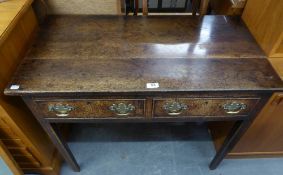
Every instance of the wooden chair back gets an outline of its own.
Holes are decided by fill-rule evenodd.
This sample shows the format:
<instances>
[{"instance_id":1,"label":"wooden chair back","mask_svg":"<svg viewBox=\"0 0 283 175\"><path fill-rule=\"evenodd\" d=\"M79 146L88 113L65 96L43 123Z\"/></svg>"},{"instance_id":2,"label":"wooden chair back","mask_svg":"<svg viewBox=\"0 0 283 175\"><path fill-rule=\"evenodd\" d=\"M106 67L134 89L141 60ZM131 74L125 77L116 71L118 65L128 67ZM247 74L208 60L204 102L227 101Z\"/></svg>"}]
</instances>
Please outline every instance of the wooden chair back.
<instances>
[{"instance_id":1,"label":"wooden chair back","mask_svg":"<svg viewBox=\"0 0 283 175\"><path fill-rule=\"evenodd\" d=\"M202 16L206 15L207 13L209 2L209 0L191 0L193 12L192 11L193 15L196 15L197 11L199 11L199 15ZM147 16L148 14L148 0L142 0L142 6L143 4L142 8L143 16ZM137 2L136 4L138 4Z\"/></svg>"}]
</instances>

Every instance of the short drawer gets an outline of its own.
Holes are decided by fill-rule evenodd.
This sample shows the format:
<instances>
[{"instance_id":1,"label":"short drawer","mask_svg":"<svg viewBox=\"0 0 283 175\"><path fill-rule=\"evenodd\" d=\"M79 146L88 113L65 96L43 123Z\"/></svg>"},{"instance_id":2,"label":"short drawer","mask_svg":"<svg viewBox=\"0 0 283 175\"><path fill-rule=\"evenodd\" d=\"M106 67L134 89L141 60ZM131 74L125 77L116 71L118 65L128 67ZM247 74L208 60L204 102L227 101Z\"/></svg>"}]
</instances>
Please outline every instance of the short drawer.
<instances>
[{"instance_id":1,"label":"short drawer","mask_svg":"<svg viewBox=\"0 0 283 175\"><path fill-rule=\"evenodd\" d=\"M23 147L19 148L15 148L13 147L8 149L9 151L12 155L13 156L32 156L32 155L28 149L28 148Z\"/></svg>"},{"instance_id":2,"label":"short drawer","mask_svg":"<svg viewBox=\"0 0 283 175\"><path fill-rule=\"evenodd\" d=\"M9 128L1 128L0 126L0 139L19 139L19 136Z\"/></svg>"},{"instance_id":3,"label":"short drawer","mask_svg":"<svg viewBox=\"0 0 283 175\"><path fill-rule=\"evenodd\" d=\"M59 99L57 100L36 100L37 108L38 112L45 118L143 118L145 113L145 99L123 99L107 100L101 99L103 100L93 99L74 99L70 100L66 99Z\"/></svg>"},{"instance_id":4,"label":"short drawer","mask_svg":"<svg viewBox=\"0 0 283 175\"><path fill-rule=\"evenodd\" d=\"M258 98L245 99L241 98L226 99L218 98L182 98L174 99L171 98L167 99L154 99L154 103L153 116L156 117L176 117L205 116L215 116L219 117L224 116L247 116L254 108L260 99Z\"/></svg>"},{"instance_id":5,"label":"short drawer","mask_svg":"<svg viewBox=\"0 0 283 175\"><path fill-rule=\"evenodd\" d=\"M21 139L1 139L1 140L3 143L8 149L13 148L24 148L26 147L22 141Z\"/></svg>"}]
</instances>

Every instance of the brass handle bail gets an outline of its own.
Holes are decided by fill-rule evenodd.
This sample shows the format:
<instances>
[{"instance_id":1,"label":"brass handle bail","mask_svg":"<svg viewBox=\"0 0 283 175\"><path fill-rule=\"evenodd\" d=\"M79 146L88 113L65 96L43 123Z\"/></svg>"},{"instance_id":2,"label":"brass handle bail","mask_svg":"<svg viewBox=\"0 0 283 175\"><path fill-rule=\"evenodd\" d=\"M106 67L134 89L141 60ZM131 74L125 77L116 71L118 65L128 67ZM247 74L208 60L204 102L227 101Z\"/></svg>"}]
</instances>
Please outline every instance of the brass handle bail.
<instances>
[{"instance_id":1,"label":"brass handle bail","mask_svg":"<svg viewBox=\"0 0 283 175\"><path fill-rule=\"evenodd\" d=\"M163 109L170 115L179 115L183 112L188 109L187 105L182 103L176 102L170 102L166 103L163 107Z\"/></svg>"},{"instance_id":2,"label":"brass handle bail","mask_svg":"<svg viewBox=\"0 0 283 175\"><path fill-rule=\"evenodd\" d=\"M115 113L116 115L121 116L127 116L136 109L135 108L132 104L118 103L120 104L114 104L109 107L109 110Z\"/></svg>"}]
</instances>

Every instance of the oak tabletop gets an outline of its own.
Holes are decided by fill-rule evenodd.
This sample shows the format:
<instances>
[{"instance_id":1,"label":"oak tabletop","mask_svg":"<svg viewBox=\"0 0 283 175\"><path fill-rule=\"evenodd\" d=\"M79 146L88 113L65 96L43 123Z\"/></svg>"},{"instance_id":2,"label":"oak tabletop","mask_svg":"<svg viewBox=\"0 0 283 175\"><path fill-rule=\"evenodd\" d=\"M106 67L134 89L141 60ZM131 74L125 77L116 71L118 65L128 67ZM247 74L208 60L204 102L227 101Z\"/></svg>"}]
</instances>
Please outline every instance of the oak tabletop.
<instances>
[{"instance_id":1,"label":"oak tabletop","mask_svg":"<svg viewBox=\"0 0 283 175\"><path fill-rule=\"evenodd\" d=\"M71 15L69 16L50 16L41 28L38 38L28 57L32 59L98 59L119 58L123 59L134 58L229 58L255 58L266 57L239 17L215 16L206 16L202 18L187 16L159 16L139 17L127 16L81 16Z\"/></svg>"},{"instance_id":2,"label":"oak tabletop","mask_svg":"<svg viewBox=\"0 0 283 175\"><path fill-rule=\"evenodd\" d=\"M280 79L276 74L263 53L243 23L239 18L223 16L206 16L202 18L183 16L161 16L139 17L105 16L88 16L65 15L61 16L49 16L45 23L41 28L34 43L23 62L17 71L13 79L4 92L9 95L22 95L47 93L122 92L141 92L158 91L162 92L181 91L207 91L262 90L283 90L283 85ZM147 83L159 83L159 88L147 88ZM11 89L11 85L16 85L16 89Z\"/></svg>"}]
</instances>

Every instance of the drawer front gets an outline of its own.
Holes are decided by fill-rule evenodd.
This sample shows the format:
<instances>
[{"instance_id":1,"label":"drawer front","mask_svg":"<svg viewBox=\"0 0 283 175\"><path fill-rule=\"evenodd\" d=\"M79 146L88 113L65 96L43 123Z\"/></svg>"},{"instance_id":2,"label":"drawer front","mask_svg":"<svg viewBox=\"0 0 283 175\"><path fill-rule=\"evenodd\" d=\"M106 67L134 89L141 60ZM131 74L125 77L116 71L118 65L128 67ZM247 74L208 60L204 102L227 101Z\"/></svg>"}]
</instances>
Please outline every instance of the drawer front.
<instances>
[{"instance_id":1,"label":"drawer front","mask_svg":"<svg viewBox=\"0 0 283 175\"><path fill-rule=\"evenodd\" d=\"M129 99L106 100L88 99L81 99L75 100L77 99L71 100L66 99L62 100L36 100L37 107L38 111L43 117L48 118L107 118L143 118L145 113L145 99L133 99L135 100Z\"/></svg>"},{"instance_id":2,"label":"drawer front","mask_svg":"<svg viewBox=\"0 0 283 175\"><path fill-rule=\"evenodd\" d=\"M9 128L4 128L0 127L0 139L19 139L19 136Z\"/></svg>"},{"instance_id":3,"label":"drawer front","mask_svg":"<svg viewBox=\"0 0 283 175\"><path fill-rule=\"evenodd\" d=\"M26 147L22 141L21 139L1 139L1 140L3 143L8 149L13 148L26 148Z\"/></svg>"},{"instance_id":4,"label":"drawer front","mask_svg":"<svg viewBox=\"0 0 283 175\"><path fill-rule=\"evenodd\" d=\"M2 118L1 117L0 115L0 128L9 128L9 126L7 122Z\"/></svg>"},{"instance_id":5,"label":"drawer front","mask_svg":"<svg viewBox=\"0 0 283 175\"><path fill-rule=\"evenodd\" d=\"M246 99L238 98L229 99L215 98L195 98L189 99L185 98L181 98L175 99L169 98L167 99L154 99L154 103L153 116L156 117L176 117L205 116L215 116L219 117L223 116L247 116L252 111L259 100L259 98Z\"/></svg>"},{"instance_id":6,"label":"drawer front","mask_svg":"<svg viewBox=\"0 0 283 175\"><path fill-rule=\"evenodd\" d=\"M32 156L32 155L28 149L29 148L12 148L14 147L8 149L12 156Z\"/></svg>"}]
</instances>

